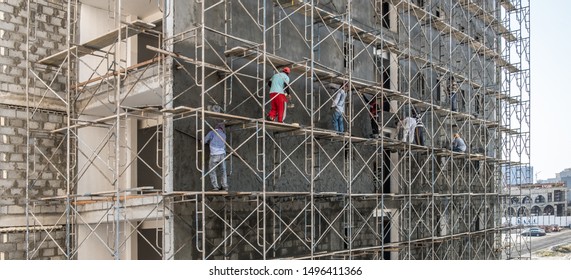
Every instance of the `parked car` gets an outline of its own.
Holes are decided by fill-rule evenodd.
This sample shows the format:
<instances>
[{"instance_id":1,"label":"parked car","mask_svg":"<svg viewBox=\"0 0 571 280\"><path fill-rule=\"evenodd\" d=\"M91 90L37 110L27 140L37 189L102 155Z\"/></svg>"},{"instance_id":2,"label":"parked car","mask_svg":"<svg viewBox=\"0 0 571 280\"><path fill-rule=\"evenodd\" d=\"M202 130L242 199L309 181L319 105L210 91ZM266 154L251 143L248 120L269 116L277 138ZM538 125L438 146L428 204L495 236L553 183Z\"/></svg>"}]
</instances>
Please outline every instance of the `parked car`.
<instances>
[{"instance_id":1,"label":"parked car","mask_svg":"<svg viewBox=\"0 0 571 280\"><path fill-rule=\"evenodd\" d=\"M559 232L561 229L559 225L557 224L552 224L551 226L551 230L554 232Z\"/></svg>"},{"instance_id":2,"label":"parked car","mask_svg":"<svg viewBox=\"0 0 571 280\"><path fill-rule=\"evenodd\" d=\"M529 228L525 230L520 234L523 236L545 236L546 234L545 230L541 229L542 228L532 227L534 228Z\"/></svg>"},{"instance_id":3,"label":"parked car","mask_svg":"<svg viewBox=\"0 0 571 280\"><path fill-rule=\"evenodd\" d=\"M539 228L544 230L547 234L548 233L552 232L552 227L549 225L540 225Z\"/></svg>"}]
</instances>

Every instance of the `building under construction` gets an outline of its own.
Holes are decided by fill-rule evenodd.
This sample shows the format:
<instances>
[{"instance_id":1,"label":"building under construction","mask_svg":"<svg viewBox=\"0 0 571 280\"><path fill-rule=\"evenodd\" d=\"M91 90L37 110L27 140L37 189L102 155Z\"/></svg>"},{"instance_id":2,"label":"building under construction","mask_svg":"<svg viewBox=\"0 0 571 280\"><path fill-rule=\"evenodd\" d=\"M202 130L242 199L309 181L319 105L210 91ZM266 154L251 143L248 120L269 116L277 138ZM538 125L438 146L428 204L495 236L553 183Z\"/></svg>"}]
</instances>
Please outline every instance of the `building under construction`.
<instances>
[{"instance_id":1,"label":"building under construction","mask_svg":"<svg viewBox=\"0 0 571 280\"><path fill-rule=\"evenodd\" d=\"M529 247L509 240L519 230L501 222L518 212L507 211L512 194L501 171L514 166L530 166L530 0L223 0L219 1L135 0L1 0L0 5L1 68L0 73L0 167L0 259L392 259L503 259L528 257ZM200 140L220 122L226 124L226 162L230 191L211 191L208 145ZM268 79L284 67L290 67L290 99L284 123L266 120L270 105ZM345 102L344 133L333 131L331 105L337 89L346 82L349 86ZM468 147L464 152L451 151L454 133L459 133Z\"/></svg>"}]
</instances>

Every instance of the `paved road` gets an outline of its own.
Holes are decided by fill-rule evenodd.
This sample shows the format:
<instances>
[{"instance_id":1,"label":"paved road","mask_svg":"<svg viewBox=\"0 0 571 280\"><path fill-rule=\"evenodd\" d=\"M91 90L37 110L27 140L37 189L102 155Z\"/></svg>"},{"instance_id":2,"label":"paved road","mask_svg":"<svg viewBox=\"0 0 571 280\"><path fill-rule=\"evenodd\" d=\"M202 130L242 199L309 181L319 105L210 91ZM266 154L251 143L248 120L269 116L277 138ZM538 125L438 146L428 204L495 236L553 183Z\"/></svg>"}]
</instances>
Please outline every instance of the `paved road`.
<instances>
[{"instance_id":1,"label":"paved road","mask_svg":"<svg viewBox=\"0 0 571 280\"><path fill-rule=\"evenodd\" d=\"M556 245L560 245L571 244L571 229L563 229L562 231L558 232L549 233L545 236L537 237L527 237L530 238L526 240L531 240L531 251L532 253L536 252L540 250L547 249L551 247Z\"/></svg>"},{"instance_id":2,"label":"paved road","mask_svg":"<svg viewBox=\"0 0 571 280\"><path fill-rule=\"evenodd\" d=\"M507 258L519 258L520 255L522 259L527 259L531 258L531 254L536 253L539 251L544 250L556 245L560 245L571 244L571 229L564 228L562 231L558 232L549 233L545 236L537 237L522 236L519 234L515 234L515 233L511 235L510 243L512 244L510 256L504 256Z\"/></svg>"}]
</instances>

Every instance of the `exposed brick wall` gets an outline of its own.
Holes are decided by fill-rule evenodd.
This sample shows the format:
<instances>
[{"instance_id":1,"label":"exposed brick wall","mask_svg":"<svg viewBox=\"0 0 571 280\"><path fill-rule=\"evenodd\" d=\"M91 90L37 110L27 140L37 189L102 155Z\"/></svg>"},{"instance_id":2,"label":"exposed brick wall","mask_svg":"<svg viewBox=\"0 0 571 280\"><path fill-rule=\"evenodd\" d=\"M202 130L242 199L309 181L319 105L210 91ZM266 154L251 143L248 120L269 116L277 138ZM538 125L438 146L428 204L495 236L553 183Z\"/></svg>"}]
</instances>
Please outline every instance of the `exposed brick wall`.
<instances>
[{"instance_id":1,"label":"exposed brick wall","mask_svg":"<svg viewBox=\"0 0 571 280\"><path fill-rule=\"evenodd\" d=\"M64 119L63 115L55 112L43 111L30 112L29 122L30 128L30 146L27 145L27 136L26 127L28 120L25 108L12 107L0 105L0 170L0 206L9 205L25 205L26 185L26 159L29 159L29 196L31 200L40 198L65 194L65 181L62 175L66 175L65 151L66 147L63 135L50 133L48 131L61 127Z\"/></svg>"},{"instance_id":2,"label":"exposed brick wall","mask_svg":"<svg viewBox=\"0 0 571 280\"><path fill-rule=\"evenodd\" d=\"M32 66L35 62L66 48L67 28L67 15L63 1L49 1L44 0L32 1L29 11L32 19L29 30L27 26L28 13L27 1L19 0L8 0L0 2L0 39L0 98L2 93L25 94L26 58L27 53ZM60 75L55 81L51 82L57 71L56 67L48 67L40 71L36 70L36 74L56 92L63 90L65 83L65 75ZM37 95L43 94L46 87L30 74L30 93ZM25 43L29 37L29 48Z\"/></svg>"},{"instance_id":3,"label":"exposed brick wall","mask_svg":"<svg viewBox=\"0 0 571 280\"><path fill-rule=\"evenodd\" d=\"M26 232L19 231L0 233L0 260L22 260L28 258L34 260L61 260L66 259L64 252L65 248L64 244L66 233L62 230L48 230L49 234L54 238L52 240L45 231L30 232L28 237L29 239L29 246L26 246ZM29 254L25 254L27 250Z\"/></svg>"},{"instance_id":4,"label":"exposed brick wall","mask_svg":"<svg viewBox=\"0 0 571 280\"><path fill-rule=\"evenodd\" d=\"M11 216L20 218L15 227L23 226L26 201L26 189L31 202L40 198L66 194L66 182L61 173L66 174L65 148L65 135L49 133L48 131L61 127L65 118L62 113L38 110L28 115L25 108L4 105L0 104L0 207L4 218ZM32 259L63 259L62 254L57 248L56 242L60 247L65 248L65 232L50 232L55 241L49 238L43 243L42 241L47 233L30 232L30 244L28 248ZM7 259L25 259L27 248L25 244L25 232L0 233L0 257ZM60 211L54 205L36 206L33 209L34 214L39 215L52 213ZM26 128L29 123L30 128L29 139L30 146L27 144L28 136ZM29 172L27 177L27 160L29 160Z\"/></svg>"}]
</instances>

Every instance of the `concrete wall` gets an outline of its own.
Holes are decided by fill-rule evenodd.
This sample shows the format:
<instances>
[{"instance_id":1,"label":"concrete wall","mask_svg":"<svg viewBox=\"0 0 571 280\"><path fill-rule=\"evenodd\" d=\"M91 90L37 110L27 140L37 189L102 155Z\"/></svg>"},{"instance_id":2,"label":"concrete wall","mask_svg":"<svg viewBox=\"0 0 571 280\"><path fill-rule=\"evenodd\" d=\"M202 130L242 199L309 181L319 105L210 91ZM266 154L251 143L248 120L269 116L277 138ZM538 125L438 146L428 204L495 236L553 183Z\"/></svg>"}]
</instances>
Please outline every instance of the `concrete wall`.
<instances>
[{"instance_id":1,"label":"concrete wall","mask_svg":"<svg viewBox=\"0 0 571 280\"><path fill-rule=\"evenodd\" d=\"M119 137L115 135L115 130L112 126L100 128L101 127L86 127L78 130L79 139L82 139L78 143L78 169L77 193L80 194L115 190L116 187L122 190L137 187L137 177L136 173L137 167L137 120L133 119L127 120L121 120L119 125L121 128ZM118 156L116 150L116 144L118 140L120 147ZM119 161L119 171L115 172L116 168L116 161ZM119 181L115 184L114 179L119 174Z\"/></svg>"},{"instance_id":2,"label":"concrete wall","mask_svg":"<svg viewBox=\"0 0 571 280\"><path fill-rule=\"evenodd\" d=\"M80 249L77 253L77 259L82 260L112 260L116 257L113 253L117 245L116 242L115 232L117 229L113 223L102 223L100 224L82 225L78 225L78 234L77 232L78 242L82 242ZM119 243L120 247L118 259L125 260L136 259L136 231L134 236L130 236L129 234L134 232L131 226L124 227L128 223L121 223L119 236Z\"/></svg>"},{"instance_id":3,"label":"concrete wall","mask_svg":"<svg viewBox=\"0 0 571 280\"><path fill-rule=\"evenodd\" d=\"M116 46L111 46L101 50L103 53L109 51L112 55L105 57L88 55L80 58L79 69L79 82L83 82L87 80L92 79L105 74L110 71L110 67L113 67L115 56L114 54L118 54L120 67L129 67L137 62L137 36L133 36ZM84 4L80 4L80 11L81 19L79 22L79 43L82 44L94 39L113 30L117 29L117 23L115 19L115 12L102 9ZM121 20L124 22L130 22L136 19L136 16L124 15Z\"/></svg>"},{"instance_id":4,"label":"concrete wall","mask_svg":"<svg viewBox=\"0 0 571 280\"><path fill-rule=\"evenodd\" d=\"M227 84L221 82L223 77L218 75L209 75L204 86L210 89L205 99L205 105L221 104L226 112L253 118L261 118L263 114L262 109L255 101L262 102L262 98L252 96L256 94L262 96L268 93L255 93L258 84L251 79L244 78L227 80ZM197 137L196 118L186 118L175 121L175 129L182 133L175 132L175 170L186 170L182 172L175 171L175 189L186 190L200 190L200 174L196 167L195 138ZM230 137L235 145L244 144L240 149L239 154L251 167L237 164L232 166L231 177L237 190L259 190L260 181L250 172L252 167L263 168L260 159L256 160L256 139L251 137L253 130L245 130L239 127L228 127ZM305 110L312 100L304 95L313 89L315 108L323 106L327 109L334 91L297 74L292 73L290 77L293 82L294 100L296 107L288 109L287 123L297 123L311 126L310 117ZM297 32L304 21L303 15L294 15L291 23L288 19L275 27L276 34L280 34L281 47L271 38L267 38L268 50L293 61L300 61L311 52ZM200 89L194 82L201 77L192 77L197 66L183 62L185 69L190 73L180 70L174 72L174 92L186 92L175 99L175 106L201 107ZM287 179L287 187L281 185L279 179L273 183L278 189L294 191L307 190L308 181L297 181L300 171L295 167L304 161L306 156L304 149L298 149L291 156L291 160L283 165L280 177ZM251 18L243 16L244 9L235 5L228 12L232 22L229 33L235 36L260 43L262 42L261 32L251 32L257 28ZM186 31L195 28L200 20L197 4L190 2L177 2L175 12L175 33ZM323 53L319 63L335 69L343 69L343 45L339 46L335 41L343 41L341 34L336 34L322 43L319 51ZM351 109L358 116L351 129L353 135L367 137L371 134L368 115L362 104L355 100ZM224 50L224 42L219 35L206 32L207 47L204 59L210 63L221 64L220 57ZM365 52L355 58L354 77L371 80L376 72L370 62L373 58ZM220 4L207 14L206 20L209 27L222 29L224 11ZM175 52L195 58L196 40L189 34L190 39L175 44ZM283 136L279 141L281 147L292 147L281 156L292 153L293 148L303 144L304 136L287 137ZM337 183L339 179L333 170L328 177L324 175L322 191L345 190ZM316 114L314 126L320 128L331 129L330 111L322 109ZM278 7L269 4L266 21L277 21L281 12ZM338 143L323 141L324 152L332 156L341 148ZM259 66L255 63L243 69L245 74L262 77ZM372 24L370 11L361 12L355 8L356 16L366 24ZM228 48L245 45L237 40L228 40ZM249 11L257 10L257 4L252 2L243 3ZM266 169L272 168L273 160L279 160L279 156L266 159ZM273 143L268 142L265 155L273 155ZM216 121L207 119L210 125L203 130L205 134L214 126ZM241 67L243 61L237 60L232 62L233 68ZM343 158L338 156L335 161L337 166L342 166ZM354 43L355 53L362 50L362 45ZM267 69L265 79L276 72L272 69ZM355 170L362 168L357 161L354 165ZM234 174L239 174L240 181L234 180ZM267 114L270 105L265 105L265 109ZM188 16L188 11L192 11L193 16ZM233 162L239 163L238 159L234 157ZM366 155L371 151L360 151ZM327 155L322 154L324 163ZM200 157L197 165L202 165ZM357 94L350 98L358 99ZM186 172L189 168L195 172ZM395 72L395 66L390 70ZM233 90L226 91L227 87Z\"/></svg>"},{"instance_id":5,"label":"concrete wall","mask_svg":"<svg viewBox=\"0 0 571 280\"><path fill-rule=\"evenodd\" d=\"M111 126L107 128L87 127L79 129L78 133L81 140L78 145L78 169L77 194L84 194L127 189L138 187L137 168L137 119L128 119L120 121L121 131L119 137L115 137L115 130ZM84 225L78 225L78 235L81 244L78 248L77 258L85 260L96 259L112 259L116 257L109 250L115 246L115 236L113 232L115 225L111 222L104 222L98 225L92 223L91 228L97 227L92 233L90 228ZM136 243L137 235L131 235L134 229L121 229L121 251L120 259L130 259L136 256L136 247L131 247L132 242ZM117 140L120 144L119 154L115 153ZM101 217L106 221L113 220L113 217ZM115 172L116 168L116 161L119 161L119 171ZM115 181L117 174L120 178ZM129 223L120 223L124 225Z\"/></svg>"},{"instance_id":6,"label":"concrete wall","mask_svg":"<svg viewBox=\"0 0 571 280\"><path fill-rule=\"evenodd\" d=\"M348 183L343 179L349 170L345 164L343 145L340 141L316 140L314 144L320 151L313 155L305 152L305 135L268 133L265 151L253 128L227 125L228 143L239 150L227 160L230 188L234 191L268 191L301 192L348 192ZM391 192L401 194L495 192L493 180L488 180L495 172L493 163L475 160L442 158L417 154L401 161L395 152L390 157L392 174L390 180ZM201 96L201 88L194 79L200 80L201 69L192 64L181 62L186 71L174 70L174 84L175 106L205 107L215 104L221 105L225 112L252 118L263 118L263 107L254 101L262 102L265 92L255 92L275 71L268 66L266 71L255 62L245 67L240 72L260 79L234 78L223 82L224 75L208 75L204 82L205 95ZM293 61L302 61L312 53L303 37L305 26L309 24L301 14L294 14L287 20L277 23L284 15L277 6L267 3L266 23L272 27L265 41L257 24L262 23L263 15L244 16L244 8L233 5L225 12L222 4L209 11L205 19L207 26L261 45L265 43L265 50ZM390 14L392 31L399 30L402 41L412 39L413 53L430 51L431 59L465 76L472 72L485 72L488 76L474 77L474 81L494 87L496 73L493 63L472 63L473 69L467 69L468 61L474 54L472 49L456 43L437 31L423 32L419 24L408 32L403 32L416 22L403 19L397 22L394 11ZM406 223L406 219L400 219L391 234L397 239L397 227L414 238L430 238L439 227L441 236L483 230L495 227L495 214L478 206L490 202L462 197L455 197L451 200L438 201L438 209L447 209L439 217L423 216L425 227ZM175 3L175 33L192 30L188 37L174 46L175 52L214 64L228 63L234 70L242 67L247 60L222 58L224 50L248 44L239 40L230 39L224 41L221 35L206 31L204 35L196 28L201 21L199 4L184 1ZM174 120L174 186L175 190L209 190L211 186L207 176L201 180L201 169L208 171L208 147L201 146L196 139L201 137L200 120L193 116ZM394 54L389 54L391 88L437 105L447 106L443 80L449 78L435 71L422 70L421 66L404 59L399 61ZM287 123L296 123L321 129L331 129L329 111L317 111L313 124L305 110L314 101L314 108L328 104L333 90L294 72L290 75L296 106L288 111ZM473 152L493 154L494 144L485 128L463 124L455 126L443 117L422 119L427 129L435 128L434 137L427 139L426 144L441 148L449 148L453 132L461 132ZM181 216L176 222L175 245L189 245L174 258L202 258L195 245L203 242L195 234L196 213L193 205L182 204L174 211ZM375 153L374 147L357 144L353 147L351 193L376 193L372 168L362 158ZM224 223L211 213L206 213L207 241L216 258L261 258L248 244L227 252L214 245L223 242ZM322 43L314 53L317 62L343 73L349 71L344 65L344 36L339 31ZM490 34L479 34L480 25L468 23L459 8L446 6L447 1L433 1L431 9L439 9L444 17L451 17L454 28L464 28L470 36L487 36L486 43L493 47L495 38ZM372 65L374 49L371 47L354 58L353 78L378 81L380 72ZM368 116L354 94L349 110L358 115L351 128L352 135L367 137L371 134ZM475 96L482 93L473 90L467 83L461 83L464 94L458 97L459 112L475 114ZM303 255L301 244L285 240L269 257L281 258ZM372 9L358 9L355 2L352 12L354 24L364 28L376 25ZM411 114L412 108L404 107L397 111L400 105L397 101L391 101L391 112L385 112L383 118L388 122ZM451 245L460 248L471 242L493 242L493 235L466 238ZM317 177L310 190L309 173L312 167L305 166L306 158L316 157L315 165ZM346 1L330 1L323 7L333 11L345 11ZM239 209L233 208L236 217L247 216L253 206L243 202ZM493 120L496 100L487 98L483 104ZM342 241L332 238L324 250L342 250ZM197 56L199 39L202 34L206 38L205 57ZM354 247L366 247L373 238L362 236L354 240ZM412 209L435 207L420 199L411 202ZM335 215L339 205L329 205L323 209L327 215ZM363 44L350 40L355 55L364 49ZM218 120L207 119L204 134L211 130ZM291 211L299 211L304 204L298 201L291 204ZM246 2L245 10L257 11L257 3ZM324 27L318 27L314 31L324 37L330 32ZM373 206L359 205L364 215L374 210ZM451 209L454 205L471 204L471 208ZM269 177L262 179L256 169L265 170ZM444 175L436 177L421 174L454 174L454 179ZM333 224L335 230L342 232L344 224ZM404 209L401 216L419 214ZM213 209L226 210L221 201ZM459 177L472 178L469 182L459 182ZM257 220L248 221L248 225L255 228ZM425 92L420 92L420 83L424 83ZM426 253L419 249L417 258ZM490 258L481 254L474 258ZM314 94L308 98L304 95L310 92ZM252 233L238 231L245 236ZM224 29L224 20L230 24ZM195 153L199 148L205 153Z\"/></svg>"},{"instance_id":7,"label":"concrete wall","mask_svg":"<svg viewBox=\"0 0 571 280\"><path fill-rule=\"evenodd\" d=\"M175 204L175 242L175 248L182 248L174 255L175 259L202 259L202 248L207 252L208 259L253 260L259 259L286 258L308 256L312 230L316 254L348 250L347 235L351 232L354 248L379 246L382 242L381 238L372 230L379 226L375 217L369 215L375 210L375 202L368 200L356 200L352 203L366 219L355 214L351 219L343 209L345 202L341 199L317 198L315 204L314 227L309 227L311 215L303 210L307 201L302 197L293 198L271 198L266 201L271 209L265 217L265 229L266 253L264 253L262 240L257 240L257 236L264 228L264 220L256 214L256 202L237 199L229 203L218 199L208 202L205 224L205 235L197 235L197 224L200 228L202 220L195 210L195 204L191 202L179 203ZM393 225L390 237L395 238L398 234L396 225ZM370 255L355 256L356 259L370 259ZM206 238L206 248L203 248L203 238ZM227 224L233 225L232 230ZM398 240L392 239L391 243Z\"/></svg>"},{"instance_id":8,"label":"concrete wall","mask_svg":"<svg viewBox=\"0 0 571 280\"><path fill-rule=\"evenodd\" d=\"M114 29L116 25L114 19L110 17L115 14L112 12L96 8L88 5L82 4L80 7L80 12L81 18L79 26L79 44L84 43L96 38ZM79 68L79 83L107 73L109 68L113 62L113 58L112 56L108 59L92 56L85 56L79 59L84 63L80 63ZM125 48L124 44L121 48ZM100 63L102 59L104 63Z\"/></svg>"}]
</instances>

